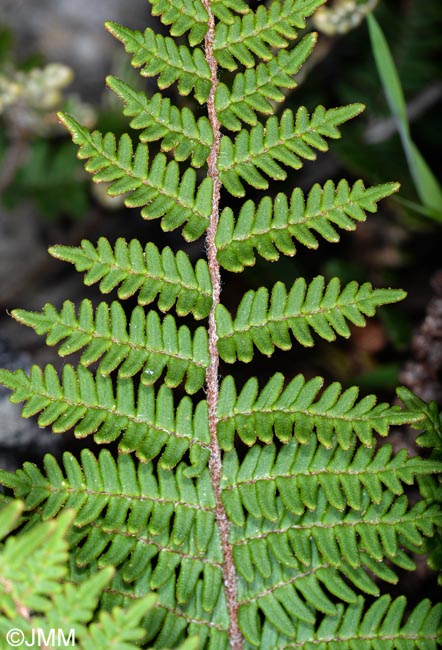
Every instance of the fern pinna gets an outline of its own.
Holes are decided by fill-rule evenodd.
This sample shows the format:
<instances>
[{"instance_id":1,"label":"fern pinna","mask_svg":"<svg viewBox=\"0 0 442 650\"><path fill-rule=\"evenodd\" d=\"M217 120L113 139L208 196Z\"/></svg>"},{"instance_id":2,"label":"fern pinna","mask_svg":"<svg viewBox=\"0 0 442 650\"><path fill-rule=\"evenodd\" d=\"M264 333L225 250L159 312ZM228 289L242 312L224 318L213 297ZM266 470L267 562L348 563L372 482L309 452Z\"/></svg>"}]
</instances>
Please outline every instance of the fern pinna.
<instances>
[{"instance_id":1,"label":"fern pinna","mask_svg":"<svg viewBox=\"0 0 442 650\"><path fill-rule=\"evenodd\" d=\"M204 236L207 258L193 264L185 253L134 241L83 241L79 247L53 246L51 255L74 264L88 286L97 282L102 294L117 292L112 303L47 306L39 313L16 310L13 316L39 333L64 356L81 352L78 368L66 364L60 376L51 365L30 373L1 371L0 380L13 390L12 401L25 402L23 416L37 416L40 425L105 444L118 441L118 458L105 449L97 456L85 448L79 460L67 452L61 465L47 455L43 471L29 463L14 474L1 472L2 482L24 501L30 520L50 519L67 507L76 512L68 538L72 556L70 580L79 583L109 564L117 570L102 599L103 608L123 605L153 591L157 600L144 619L144 647L176 648L187 639L193 648L216 650L315 648L333 650L434 648L442 642L441 607L424 600L410 613L403 597L380 596L386 583L397 583L399 571L415 569L412 554L425 550L425 541L442 523L434 475L442 469L437 459L412 458L376 441L394 425L419 422L424 417L418 408L377 404L373 395L358 399L358 389L275 373L268 381L251 377L241 388L228 366L297 345L312 346L319 337L328 341L350 336L350 326L362 327L377 307L403 299L403 292L318 277L246 292L234 315L220 302L221 268L239 273L260 257L268 261L295 254L299 245L316 248L320 237L332 243L376 210L376 202L398 190L394 183L365 188L362 181L317 184L306 195L297 187L290 196L265 194L271 183L285 179L340 135L339 127L362 111L362 106L274 111L295 84L294 76L312 51L316 36L305 32L306 22L324 0L276 0L253 11L244 0L150 0L152 11L170 30L170 36L108 24L109 31L122 42L143 77L155 77L160 91L150 96L111 76L107 84L121 98L135 136L91 133L68 115L60 115L95 181L107 183L109 195L125 195L126 206L141 208L143 219L160 219L164 231L180 228L188 242ZM196 108L180 107L160 92L175 84L178 95L193 97ZM410 505L405 487L415 482L426 486L425 497ZM245 198L248 185L262 193L258 203L246 198L240 207L230 207L228 197ZM134 296L139 303L130 314L122 302Z\"/></svg>"}]
</instances>

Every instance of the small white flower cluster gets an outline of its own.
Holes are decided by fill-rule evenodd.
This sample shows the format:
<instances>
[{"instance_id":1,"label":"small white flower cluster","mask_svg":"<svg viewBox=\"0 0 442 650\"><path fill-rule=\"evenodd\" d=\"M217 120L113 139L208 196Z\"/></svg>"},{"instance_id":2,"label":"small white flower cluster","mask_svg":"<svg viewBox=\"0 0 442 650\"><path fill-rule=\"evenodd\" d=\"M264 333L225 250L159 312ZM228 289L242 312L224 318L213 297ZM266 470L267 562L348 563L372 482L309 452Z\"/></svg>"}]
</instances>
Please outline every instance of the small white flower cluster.
<instances>
[{"instance_id":1,"label":"small white flower cluster","mask_svg":"<svg viewBox=\"0 0 442 650\"><path fill-rule=\"evenodd\" d=\"M17 129L28 133L45 134L57 127L55 112L60 109L65 101L63 90L71 84L74 76L71 67L58 63L51 63L41 68L33 68L28 71L18 70L13 67L0 70L0 113ZM79 110L83 107L79 101L74 98L71 100Z\"/></svg>"},{"instance_id":2,"label":"small white flower cluster","mask_svg":"<svg viewBox=\"0 0 442 650\"><path fill-rule=\"evenodd\" d=\"M332 7L322 7L317 10L313 17L313 24L317 30L329 36L333 36L346 33L357 27L364 20L365 16L373 10L378 5L378 0L366 0L361 2L361 0L335 0Z\"/></svg>"},{"instance_id":3,"label":"small white flower cluster","mask_svg":"<svg viewBox=\"0 0 442 650\"><path fill-rule=\"evenodd\" d=\"M57 109L62 100L62 90L73 81L73 72L69 67L58 63L51 63L43 68L34 68L29 71L14 70L10 77L4 75L0 75L0 112L6 107L19 102L23 102L35 109L45 111Z\"/></svg>"}]
</instances>

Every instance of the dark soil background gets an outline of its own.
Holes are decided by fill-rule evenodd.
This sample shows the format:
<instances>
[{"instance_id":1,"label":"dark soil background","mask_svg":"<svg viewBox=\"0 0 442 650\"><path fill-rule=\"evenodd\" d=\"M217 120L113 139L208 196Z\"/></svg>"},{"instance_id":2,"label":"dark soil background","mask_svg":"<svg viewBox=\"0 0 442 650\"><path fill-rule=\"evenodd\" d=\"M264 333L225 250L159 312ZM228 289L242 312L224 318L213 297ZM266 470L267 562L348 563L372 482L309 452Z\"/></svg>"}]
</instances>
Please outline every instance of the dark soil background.
<instances>
[{"instance_id":1,"label":"dark soil background","mask_svg":"<svg viewBox=\"0 0 442 650\"><path fill-rule=\"evenodd\" d=\"M233 307L245 290L303 275L310 279L318 274L371 282L376 286L403 287L409 295L401 305L383 309L364 329L355 330L352 339L331 344L319 343L312 352L297 348L269 359L257 356L254 369L265 381L277 368L289 377L301 371L309 377L318 374L346 385L359 384L362 392L376 392L382 399L395 400L394 388L400 381L426 400L442 401L442 289L441 226L392 199L382 203L378 215L372 216L353 233L344 234L338 245L324 243L316 253L301 248L294 259L281 259L278 264L259 263L242 275L224 274L224 301ZM18 162L8 157L15 144L10 118L0 117L0 165L14 164L14 170L3 169L0 203L0 367L29 369L32 363L62 366L63 361L30 330L17 324L7 313L15 307L39 310L47 301L59 306L66 298L78 303L84 297L101 300L96 288L84 288L81 277L70 267L47 256L46 249L55 242L76 245L85 237L94 241L103 234L112 241L121 236L175 247L183 245L179 233L163 234L156 224L142 222L135 211L108 205L103 196L91 187L63 133L33 134L22 146ZM288 99L291 108L304 103L310 110L320 103L328 107L359 100L368 106L363 116L343 129L343 140L331 146L331 151L290 178L276 190L289 192L294 182L307 191L317 181L364 178L367 185L399 179L402 198L417 201L397 132L391 121L373 62L365 22L352 32L336 37L321 36L313 62L298 90ZM56 61L70 65L76 77L71 88L95 112L97 128L122 131L126 128L119 105L104 88L104 76L110 72L132 81L134 77L123 50L103 28L104 20L113 20L141 30L148 19L147 0L0 0L0 27L8 36L7 65L27 67ZM377 14L394 53L409 106L413 109L412 135L437 178L442 178L441 147L442 72L441 64L442 3L438 0L385 0ZM22 421L19 408L9 404L6 391L0 387L0 467L13 468L25 460L39 462L46 451L58 454L67 446L75 450L77 442L68 437L61 439L39 429L34 421ZM73 170L57 176L57 190L65 202L54 208L50 190L21 172L43 146L47 161L59 154L61 168ZM406 589L414 600L435 590L435 579L421 563L415 577L407 577ZM390 441L415 453L414 431L394 432ZM185 246L194 260L203 253L203 242ZM81 194L84 207L80 216L71 210ZM237 369L244 381L249 375L248 365Z\"/></svg>"}]
</instances>

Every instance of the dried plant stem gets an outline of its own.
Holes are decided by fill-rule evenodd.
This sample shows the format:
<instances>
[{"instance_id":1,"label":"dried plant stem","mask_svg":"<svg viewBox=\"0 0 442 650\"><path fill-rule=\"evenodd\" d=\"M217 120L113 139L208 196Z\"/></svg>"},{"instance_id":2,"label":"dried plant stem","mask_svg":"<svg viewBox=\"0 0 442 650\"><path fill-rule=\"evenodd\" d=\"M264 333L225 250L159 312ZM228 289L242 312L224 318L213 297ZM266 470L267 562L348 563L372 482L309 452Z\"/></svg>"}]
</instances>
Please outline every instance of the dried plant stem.
<instances>
[{"instance_id":1,"label":"dried plant stem","mask_svg":"<svg viewBox=\"0 0 442 650\"><path fill-rule=\"evenodd\" d=\"M209 16L208 29L205 38L205 55L211 74L211 88L207 104L209 120L212 128L214 139L208 159L208 175L213 181L212 213L206 239L207 256L212 285L212 306L209 318L209 342L210 364L206 373L206 393L209 415L209 425L211 440L209 466L216 503L216 518L223 555L223 579L229 618L229 638L231 650L243 650L243 638L239 628L238 621L237 577L233 557L232 546L229 540L230 523L221 499L222 458L217 436L217 408L219 392L219 358L215 317L215 310L220 301L221 282L220 269L216 254L215 237L218 223L221 186L218 169L218 161L221 135L219 122L215 108L215 95L218 82L217 72L218 66L213 51L213 45L215 34L215 23L209 0L201 0Z\"/></svg>"}]
</instances>

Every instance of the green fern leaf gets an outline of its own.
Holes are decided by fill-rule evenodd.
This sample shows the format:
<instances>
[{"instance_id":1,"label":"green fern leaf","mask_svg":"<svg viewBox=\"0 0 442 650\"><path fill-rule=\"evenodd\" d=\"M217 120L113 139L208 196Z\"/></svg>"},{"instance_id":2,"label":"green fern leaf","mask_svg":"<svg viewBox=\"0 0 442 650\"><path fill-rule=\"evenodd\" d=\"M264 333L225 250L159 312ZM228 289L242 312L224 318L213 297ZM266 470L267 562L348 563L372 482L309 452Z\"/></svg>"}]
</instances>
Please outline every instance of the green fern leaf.
<instances>
[{"instance_id":1,"label":"green fern leaf","mask_svg":"<svg viewBox=\"0 0 442 650\"><path fill-rule=\"evenodd\" d=\"M152 594L139 598L126 609L116 608L110 614L103 611L98 615L98 620L94 620L95 611L105 588L115 573L111 566L93 574L78 585L67 582L68 570L68 553L67 532L75 513L67 511L56 520L40 523L8 539L0 552L1 559L0 578L0 631L7 636L9 630L19 631L23 634L21 643L32 647L37 641L35 630L44 633L45 645L60 642L60 630L64 635L64 645L74 645L84 650L91 650L98 647L114 648L118 650L136 650L145 633L140 621L154 609L157 598ZM10 515L21 511L23 505L19 502L13 502L1 511L3 517L10 520ZM195 639L190 646L190 639L187 645L179 646L183 650L196 650ZM38 637L40 646L43 638Z\"/></svg>"},{"instance_id":2,"label":"green fern leaf","mask_svg":"<svg viewBox=\"0 0 442 650\"><path fill-rule=\"evenodd\" d=\"M231 71L236 70L238 66L236 60L249 69L255 66L255 55L262 61L268 61L272 59L274 49L285 48L289 45L290 41L296 39L298 34L298 29L303 29L306 25L305 18L311 15L325 0L309 0L301 3L297 0L285 0L281 2L274 0L268 8L264 5L259 5L257 11L248 13L241 17L235 17L232 23L228 25L222 22L217 25L214 44L214 52L219 65Z\"/></svg>"},{"instance_id":3,"label":"green fern leaf","mask_svg":"<svg viewBox=\"0 0 442 650\"><path fill-rule=\"evenodd\" d=\"M67 506L76 510L75 526L68 536L76 564L85 567L98 562L101 567L118 564L122 578L119 586L112 584L111 588L114 593L121 593L122 588L145 591L146 580L158 594L158 609L164 608L172 613L175 608L196 607L190 603L195 589L199 592L200 601L194 614L197 630L201 634L201 626L213 620L218 628L221 621L225 637L225 620L222 590L221 550L215 530L215 500L207 467L196 480L186 477L189 468L181 463L174 472L153 467L151 463L137 465L130 455L120 455L117 462L108 451L102 451L97 459L88 449L81 452L81 465L70 452L63 455L64 473L53 456L46 456L44 461L46 476L30 462L15 474L2 472L2 478L15 492L24 496L28 508L40 507L43 518L51 517ZM200 578L204 579L206 586L202 594ZM130 503L126 497L130 493Z\"/></svg>"},{"instance_id":4,"label":"green fern leaf","mask_svg":"<svg viewBox=\"0 0 442 650\"><path fill-rule=\"evenodd\" d=\"M235 14L246 14L252 11L245 0L211 0L211 9L215 17L227 24L232 24L235 18Z\"/></svg>"},{"instance_id":5,"label":"green fern leaf","mask_svg":"<svg viewBox=\"0 0 442 650\"><path fill-rule=\"evenodd\" d=\"M374 316L377 307L402 300L405 296L405 291L390 289L373 289L370 283L359 284L355 281L348 283L341 292L340 280L334 277L326 287L324 276L317 276L308 286L303 278L298 278L288 293L283 282L276 283L271 291L270 306L268 289L262 286L258 291L248 291L244 296L237 310L237 314L234 319L224 305L218 305L216 311L219 354L226 362L233 363L238 359L244 362L250 362L254 356L253 345L264 355L271 355L276 347L285 350L291 349L292 345L290 330L298 342L307 347L314 346L314 341L310 329L327 341L334 341L337 335L348 338L351 334L347 321L358 327L362 327L366 324L365 316Z\"/></svg>"},{"instance_id":6,"label":"green fern leaf","mask_svg":"<svg viewBox=\"0 0 442 650\"><path fill-rule=\"evenodd\" d=\"M124 301L137 293L138 303L143 306L152 303L158 296L158 308L165 313L176 304L177 315L184 316L190 313L198 320L208 316L212 301L212 291L209 271L206 260L199 259L194 268L185 252L181 250L174 253L168 246L161 251L151 242L146 245L144 251L138 240L132 240L128 243L122 238L117 239L114 249L105 237L100 237L96 246L84 239L79 247L53 246L49 252L56 258L72 263L79 272L86 272L84 281L87 286L99 282L100 291L106 295L118 286L118 297Z\"/></svg>"},{"instance_id":7,"label":"green fern leaf","mask_svg":"<svg viewBox=\"0 0 442 650\"><path fill-rule=\"evenodd\" d=\"M163 384L156 395L151 386L139 385L137 399L132 379L118 379L114 392L111 377L99 375L95 377L85 368L81 366L76 370L69 365L64 365L61 383L54 367L48 364L43 371L37 366L32 367L29 379L22 370L14 371L0 370L0 381L14 392L10 399L15 403L26 402L22 413L25 418L40 414L38 420L39 426L50 426L55 433L61 433L72 429L76 437L81 438L94 434L94 440L100 444L112 442L122 435L118 448L125 453L136 451L137 458L147 461L162 453L159 462L162 467L174 467L190 448L192 462L195 466L204 467L208 457L209 437L206 402L201 402L194 407L190 397L184 397L175 408L172 391Z\"/></svg>"},{"instance_id":8,"label":"green fern leaf","mask_svg":"<svg viewBox=\"0 0 442 650\"><path fill-rule=\"evenodd\" d=\"M356 116L364 109L361 104L353 104L345 107L327 110L321 106L317 107L310 119L306 109L300 106L295 115L289 108L283 113L280 120L275 116L270 117L263 126L260 122L249 131L242 129L233 142L227 135L221 139L219 164L221 182L232 195L240 197L245 196L245 190L240 178L257 189L268 189L269 185L261 172L276 180L283 180L288 176L281 164L299 170L303 164L302 159L316 160L316 150L328 151L328 144L325 138L340 138L340 133L337 127L344 122Z\"/></svg>"},{"instance_id":9,"label":"green fern leaf","mask_svg":"<svg viewBox=\"0 0 442 650\"><path fill-rule=\"evenodd\" d=\"M8 538L5 542L0 554L2 561L0 571L0 602L1 608L9 618L15 617L18 607L29 610L46 611L51 607L51 595L59 593L63 589L60 580L65 577L68 558L68 545L65 538L67 530L73 519L73 512L67 512L62 514L58 521L45 522L20 535ZM10 510L6 512L6 516L10 515Z\"/></svg>"},{"instance_id":10,"label":"green fern leaf","mask_svg":"<svg viewBox=\"0 0 442 650\"><path fill-rule=\"evenodd\" d=\"M42 312L31 312L24 310L15 310L12 315L20 322L32 328L40 335L47 334L46 343L50 346L63 342L58 351L60 356L64 357L84 349L79 362L86 367L99 361L98 372L106 376L119 369L118 375L123 378L132 377L141 371L141 381L146 387L156 382L166 369L165 384L173 389L186 378L185 391L192 395L204 385L205 371L209 364L207 330L201 326L192 335L187 326L177 327L174 318L168 314L162 323L156 311L151 311L146 314L140 305L134 309L127 324L125 312L119 302L114 302L109 306L105 303L100 303L95 312L90 300L83 300L76 315L75 305L69 301L65 301L60 313L49 303L45 305Z\"/></svg>"},{"instance_id":11,"label":"green fern leaf","mask_svg":"<svg viewBox=\"0 0 442 650\"><path fill-rule=\"evenodd\" d=\"M288 515L282 503L277 499L277 517L275 521L247 515L243 526L232 526L232 543L236 566L246 581L253 583L259 574L267 581L271 576L271 566L282 559L277 555L281 545L295 561L306 567L328 565L340 570L343 557L357 572L373 571L380 579L385 579L384 567L372 568L388 559L402 568L414 569L414 564L404 552L403 548L413 550L424 545L425 537L431 537L435 531L435 526L441 523L442 515L437 505L421 501L410 508L405 494L397 498L385 491L380 503L374 505L367 494L363 495L361 511L352 511L345 514L328 505L323 492L318 490L316 508L301 515Z\"/></svg>"},{"instance_id":12,"label":"green fern leaf","mask_svg":"<svg viewBox=\"0 0 442 650\"><path fill-rule=\"evenodd\" d=\"M327 503L338 511L343 512L348 508L362 511L363 493L367 493L372 503L380 504L386 489L398 496L404 494L404 485L411 485L417 479L442 471L442 463L408 456L404 449L392 458L392 446L384 445L377 450L375 446L369 447L359 447L355 454L354 446L344 450L336 440L330 448L318 444L313 434L306 443L300 444L294 437L279 450L274 444L252 447L241 462L234 448L225 455L223 463L223 502L232 522L240 526L245 524L245 512L257 518L263 516L271 521L276 521L278 517L278 496L282 501L286 509L296 515L303 515L306 509L313 511L317 508L318 491L323 492ZM383 426L388 429L388 419L405 413L388 413L384 411ZM372 415L371 422L375 423L381 416ZM255 415L262 418L262 414L256 411ZM236 417L240 420L241 414L237 412ZM298 428L294 418L294 427ZM226 424L225 418L221 427Z\"/></svg>"},{"instance_id":13,"label":"green fern leaf","mask_svg":"<svg viewBox=\"0 0 442 650\"><path fill-rule=\"evenodd\" d=\"M130 456L120 456L117 466L109 451L102 452L97 460L89 451L83 451L81 466L70 453L64 455L65 475L61 472L55 460L48 456L45 460L46 478L35 466L28 464L15 475L9 475L4 482L26 498L29 507L44 506L43 516L50 517L66 503L78 510L75 529L69 535L76 563L80 566L118 564L123 581L110 586L117 599L127 589L137 592L147 577L150 587L158 591L158 610L164 608L173 617L166 627L192 617L195 625L194 630L207 635L208 613L216 620L215 632L224 632L220 647L225 647L225 619L219 612L221 585L220 550L217 538L213 536L215 505L207 469L196 482L186 478L186 467L182 464L174 474L159 469L156 477L151 464L137 467ZM332 616L336 609L325 592L330 589L346 602L356 602L353 590L341 580L333 565L309 552L302 535L297 536L296 552L302 556L302 562L295 557L293 536L285 545L284 540L290 533L280 529L273 535L269 526L261 527L255 523L246 534L247 546L239 528L233 528L233 545L241 576L239 587L241 619L250 619L250 609L260 609L277 629L291 634L295 620L312 623L317 608ZM290 519L293 526L313 531L314 543L321 547L322 539L314 518L328 514L320 500L319 513L305 517L299 525ZM359 568L344 564L342 571L350 581L373 593L376 587L368 577L365 583ZM372 571L377 562L370 562L370 555L361 550L357 560ZM379 516L379 509L364 503L365 520ZM390 517L400 518L402 509L396 509L393 516L388 503L381 506ZM383 571L381 564L375 574L393 579L391 570ZM432 516L421 508L419 513L422 523L426 517L432 526ZM195 590L200 593L199 604L191 603L191 597ZM200 576L211 587L201 593ZM393 559L403 565L405 559L398 551ZM400 534L409 534L407 517ZM367 537L363 524L357 534ZM272 566L271 558L277 552L278 562ZM255 576L252 580L248 572L250 563ZM345 527L345 523L336 521L336 527ZM334 525L329 513L328 527ZM279 566L284 556L285 569ZM131 501L123 497L132 494Z\"/></svg>"},{"instance_id":14,"label":"green fern leaf","mask_svg":"<svg viewBox=\"0 0 442 650\"><path fill-rule=\"evenodd\" d=\"M159 16L163 24L170 26L170 32L171 36L181 36L189 31L188 37L189 43L193 47L202 41L207 31L208 15L201 1L202 0L149 0L152 7L152 15Z\"/></svg>"},{"instance_id":15,"label":"green fern leaf","mask_svg":"<svg viewBox=\"0 0 442 650\"><path fill-rule=\"evenodd\" d=\"M192 168L188 168L181 178L178 165L174 160L168 163L164 154L157 154L149 167L149 152L146 144L139 144L134 152L131 138L125 133L121 138L118 145L113 134L109 133L104 136L97 131L91 133L68 115L60 115L60 118L72 135L74 142L80 146L78 156L82 159L89 159L85 169L93 174L93 181L110 183L107 191L110 196L118 196L122 194L131 193L125 201L126 207L143 207L141 214L144 219L162 218L161 224L163 229L167 231L176 229L187 222L183 230L183 236L190 241L199 238L208 226L211 209L212 191L212 180L206 176L196 191L196 173Z\"/></svg>"},{"instance_id":16,"label":"green fern leaf","mask_svg":"<svg viewBox=\"0 0 442 650\"><path fill-rule=\"evenodd\" d=\"M15 500L17 501L8 501L6 504L0 503L0 509L1 516L0 521L0 540L2 540L17 527L22 511L23 513L24 505L21 501Z\"/></svg>"},{"instance_id":17,"label":"green fern leaf","mask_svg":"<svg viewBox=\"0 0 442 650\"><path fill-rule=\"evenodd\" d=\"M104 25L114 37L122 42L127 52L133 54L132 65L137 68L141 68L141 75L148 77L159 76L157 81L159 89L165 89L178 81L178 92L184 96L188 95L193 91L197 101L201 104L207 100L210 88L210 71L202 49L198 48L190 49L183 45L178 46L174 39L157 34L149 27L142 33L137 30L132 30L113 22L108 22Z\"/></svg>"},{"instance_id":18,"label":"green fern leaf","mask_svg":"<svg viewBox=\"0 0 442 650\"><path fill-rule=\"evenodd\" d=\"M313 33L305 36L302 40L294 49L289 52L282 50L267 63L259 63L256 68L246 69L245 73L236 73L231 89L222 82L218 84L215 97L215 101L218 117L222 125L233 131L238 131L242 128L241 121L253 126L257 124L257 112L270 116L273 112L272 102L280 102L284 100L285 96L281 89L294 89L297 84L293 77L299 70L310 54L316 42L317 36Z\"/></svg>"},{"instance_id":19,"label":"green fern leaf","mask_svg":"<svg viewBox=\"0 0 442 650\"><path fill-rule=\"evenodd\" d=\"M276 348L290 350L295 341L312 347L316 335L327 341L350 336L351 325L362 327L379 306L401 300L405 292L351 282L342 289L339 279L314 278L246 292L233 316L220 302L221 266L237 272L254 263L257 254L270 261L296 252L298 244L317 249L321 237L332 243L376 209L377 202L397 189L394 183L366 189L361 181L317 184L305 196L298 187L290 198L272 192L257 204L247 200L238 211L222 205L226 194L245 196L248 185L261 191L329 148L328 140L340 138L340 125L363 110L359 104L339 108L275 112L316 41L315 33L294 41L322 0L276 0L254 3L238 0L149 0L153 11L171 31L167 37L149 28L142 33L108 22L108 30L121 41L144 77L156 77L159 90L175 86L176 95L192 96L187 104L158 93L148 96L111 76L107 83L122 100L137 136L91 133L69 116L61 116L96 182L106 182L110 196L125 195L126 206L141 208L144 219L159 219L166 232L182 226L185 239L195 240L205 233L207 258L193 264L184 252L120 240L53 247L52 255L70 262L106 295L116 289L121 300L134 297L138 304L130 313L119 303L46 305L40 313L16 310L14 316L56 345L61 356L78 353L79 367L66 364L60 374L50 365L25 372L0 370L0 382L12 390L12 402L24 403L23 414L56 433L69 432L112 447L97 455L84 449L79 460L65 452L62 466L50 455L44 459L44 470L29 462L14 474L0 470L0 482L25 502L11 507L9 492L0 497L0 535L9 535L0 551L8 566L0 568L0 607L15 616L22 595L33 616L42 610L54 628L76 611L80 648L132 650L138 646L187 650L289 650L413 650L434 650L441 641L442 611L423 600L404 623L405 600L381 597L386 583L397 584L400 571L415 571L414 555L430 551L429 565L438 567L442 526L440 474L442 463L436 453L425 461L377 444L377 436L386 436L393 425L410 423L425 430L420 444L440 447L441 417L437 410L402 391L406 410L357 395L359 389L299 375L288 381L278 372L262 388L253 376L237 389L234 375L221 380L219 362L251 361L256 350L270 357ZM156 301L157 310L209 321L205 328L177 324L176 316L143 309ZM14 591L9 588L9 555L12 568L23 575ZM409 503L406 486L417 483L421 498ZM0 637L7 620L0 612ZM196 395L205 386L205 400Z\"/></svg>"},{"instance_id":20,"label":"green fern leaf","mask_svg":"<svg viewBox=\"0 0 442 650\"><path fill-rule=\"evenodd\" d=\"M221 384L218 413L218 439L223 450L230 451L233 447L233 441L235 433L250 447L258 439L267 444L271 443L275 435L282 443L287 443L294 437L302 444L311 444L315 437L328 450L334 450L336 443L345 450L352 449L355 435L366 447L373 445L373 432L386 437L390 426L415 422L422 420L422 414L403 410L398 407L382 403L376 405L376 396L370 395L357 402L358 388L352 387L344 391L338 381L331 384L321 393L324 381L319 376L306 382L302 375L297 375L284 389L284 376L277 372L260 392L256 378L249 379L238 396L233 377L227 376Z\"/></svg>"},{"instance_id":21,"label":"green fern leaf","mask_svg":"<svg viewBox=\"0 0 442 650\"><path fill-rule=\"evenodd\" d=\"M114 92L122 98L126 105L124 114L133 118L129 125L135 129L142 129L140 136L141 142L149 142L161 140L161 149L166 152L172 151L176 161L183 161L191 156L191 164L195 167L200 167L205 164L213 142L213 134L207 117L200 117L197 121L191 110L185 107L181 110L174 106L168 98L164 98L158 93L148 100L144 92L136 91L124 82L114 77L107 77L107 84Z\"/></svg>"},{"instance_id":22,"label":"green fern leaf","mask_svg":"<svg viewBox=\"0 0 442 650\"><path fill-rule=\"evenodd\" d=\"M356 223L366 221L366 212L375 213L377 202L398 190L398 184L392 183L377 186L366 189L362 181L357 181L351 189L346 180L341 180L337 186L331 181L327 181L322 189L318 184L313 186L306 200L301 189L297 188L293 191L289 203L285 194L279 193L273 202L269 196L261 200L257 208L251 199L243 205L235 223L233 210L227 206L221 214L216 237L218 262L229 271L239 272L255 263L255 248L259 255L270 261L278 261L280 253L290 256L297 254L294 240L312 249L316 249L319 244L317 234L322 236L327 242L337 242L340 238L337 228L349 231L356 229Z\"/></svg>"},{"instance_id":23,"label":"green fern leaf","mask_svg":"<svg viewBox=\"0 0 442 650\"><path fill-rule=\"evenodd\" d=\"M413 650L417 648L434 649L442 642L442 604L432 605L428 599L423 600L410 613L404 624L403 619L407 604L406 600L403 596L393 600L387 595L382 595L364 612L364 599L360 596L356 602L348 606L338 605L334 616L324 615L319 626L301 621L297 623L295 636L290 638L280 633L266 622L259 632L259 650L266 650L270 648L277 650L302 647L306 650L315 650L319 647L323 650L354 650L355 648L367 650ZM253 627L250 633L256 636L256 631Z\"/></svg>"},{"instance_id":24,"label":"green fern leaf","mask_svg":"<svg viewBox=\"0 0 442 650\"><path fill-rule=\"evenodd\" d=\"M151 595L133 603L125 608L114 608L112 612L101 611L96 622L91 623L86 632L78 635L82 650L94 650L98 647L112 648L114 650L136 650L145 636L145 632L142 624L146 617L153 609L156 603L155 595ZM195 640L190 644L186 644L188 650L196 650ZM186 650L183 645L177 650Z\"/></svg>"},{"instance_id":25,"label":"green fern leaf","mask_svg":"<svg viewBox=\"0 0 442 650\"><path fill-rule=\"evenodd\" d=\"M97 521L100 516L103 530L110 532L117 529L127 523L127 530L134 536L143 529L149 529L152 534L157 534L159 524L164 516L170 524L172 514L174 518L170 539L175 545L180 546L186 541L186 535L191 534L194 526L201 533L197 540L198 553L206 553L215 526L214 513L215 502L207 469L194 481L186 477L186 467L180 464L175 473L159 468L155 471L151 463L136 464L131 455L121 453L116 461L108 450L102 450L97 458L87 448L81 451L81 463L68 451L63 454L64 473L53 456L46 455L44 459L45 474L33 464L27 463L15 473L1 471L2 481L24 500L27 509L31 510L39 506L43 520L54 518L63 508L71 508L76 510L75 526L82 528ZM125 495L130 493L132 499L126 500Z\"/></svg>"},{"instance_id":26,"label":"green fern leaf","mask_svg":"<svg viewBox=\"0 0 442 650\"><path fill-rule=\"evenodd\" d=\"M398 396L407 408L411 408L422 414L422 420L416 428L425 432L417 437L416 441L419 446L434 449L438 451L442 449L442 413L440 413L436 403L432 402L428 404L405 387L401 387L396 390Z\"/></svg>"}]
</instances>

